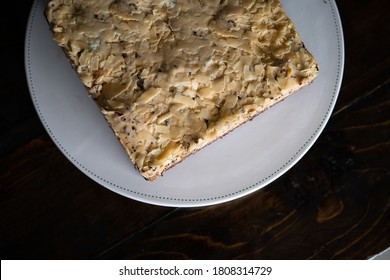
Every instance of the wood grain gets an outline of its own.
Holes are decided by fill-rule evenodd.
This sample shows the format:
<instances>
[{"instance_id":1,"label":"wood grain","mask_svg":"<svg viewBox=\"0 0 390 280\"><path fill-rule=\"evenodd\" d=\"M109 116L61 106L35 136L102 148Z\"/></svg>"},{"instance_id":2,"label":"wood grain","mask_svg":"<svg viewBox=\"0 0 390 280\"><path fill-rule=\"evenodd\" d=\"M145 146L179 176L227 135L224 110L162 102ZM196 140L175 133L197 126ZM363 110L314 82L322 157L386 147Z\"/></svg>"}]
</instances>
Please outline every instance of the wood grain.
<instances>
[{"instance_id":1,"label":"wood grain","mask_svg":"<svg viewBox=\"0 0 390 280\"><path fill-rule=\"evenodd\" d=\"M161 207L154 207L130 200L105 189L98 185L75 168L60 152L46 135L33 140L0 161L0 182L2 182L0 203L1 207L0 219L2 225L1 240L10 240L14 242L0 242L0 252L9 258L44 258L48 256L55 258L71 258L77 255L80 258L91 258L100 253L103 248L108 248L119 242L131 231L137 231L147 227L173 210Z\"/></svg>"},{"instance_id":2,"label":"wood grain","mask_svg":"<svg viewBox=\"0 0 390 280\"><path fill-rule=\"evenodd\" d=\"M201 208L187 209L151 206L125 198L100 186L81 172L66 159L53 143L42 127L30 100L24 73L23 58L24 33L28 14L32 1L18 2L18 9L10 9L15 17L23 19L12 29L0 27L2 38L12 38L12 44L1 44L1 60L10 67L1 67L0 97L4 105L0 113L0 255L2 259L272 259L366 259L390 247L390 116L389 87L390 71L388 5L387 1L346 1L337 1L343 24L346 51L344 79L334 112L322 134L306 155L288 172L266 187L246 197L224 204Z\"/></svg>"}]
</instances>

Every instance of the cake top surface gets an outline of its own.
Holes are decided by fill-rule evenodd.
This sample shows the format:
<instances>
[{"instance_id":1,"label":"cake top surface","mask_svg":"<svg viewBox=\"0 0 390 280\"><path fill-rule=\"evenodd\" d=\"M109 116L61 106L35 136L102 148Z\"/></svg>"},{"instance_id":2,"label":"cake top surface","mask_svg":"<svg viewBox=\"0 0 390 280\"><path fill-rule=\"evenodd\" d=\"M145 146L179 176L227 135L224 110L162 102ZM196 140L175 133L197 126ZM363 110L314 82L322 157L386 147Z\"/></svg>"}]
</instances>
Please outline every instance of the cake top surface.
<instances>
[{"instance_id":1,"label":"cake top surface","mask_svg":"<svg viewBox=\"0 0 390 280\"><path fill-rule=\"evenodd\" d=\"M86 88L95 100L135 165L145 178L153 179L168 167L271 106L280 99L311 81L317 74L317 64L309 52L304 48L292 22L287 17L278 1L244 0L209 1L203 0L143 0L53 0L48 5L46 16L52 28L56 42L63 47Z\"/></svg>"}]
</instances>

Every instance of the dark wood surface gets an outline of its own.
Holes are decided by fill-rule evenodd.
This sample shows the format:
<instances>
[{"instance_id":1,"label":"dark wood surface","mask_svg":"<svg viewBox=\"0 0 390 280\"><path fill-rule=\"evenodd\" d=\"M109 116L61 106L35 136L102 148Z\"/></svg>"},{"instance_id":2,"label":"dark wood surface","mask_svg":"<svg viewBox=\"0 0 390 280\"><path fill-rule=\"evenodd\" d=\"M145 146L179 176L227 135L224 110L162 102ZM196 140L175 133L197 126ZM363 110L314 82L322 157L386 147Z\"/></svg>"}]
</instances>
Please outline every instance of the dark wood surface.
<instances>
[{"instance_id":1,"label":"dark wood surface","mask_svg":"<svg viewBox=\"0 0 390 280\"><path fill-rule=\"evenodd\" d=\"M337 1L344 29L346 54L343 84L332 116L318 140L305 156L283 176L266 187L246 197L220 205L191 209L153 206L128 199L101 187L73 166L55 146L41 124L33 107L28 90L24 70L24 37L28 14L32 3L31 1L13 1L7 12L13 20L12 24L1 17L1 36L0 99L2 103L0 117L0 253L1 259L244 259L366 259L390 247L390 85L389 2L383 0L363 1L342 0Z\"/></svg>"}]
</instances>

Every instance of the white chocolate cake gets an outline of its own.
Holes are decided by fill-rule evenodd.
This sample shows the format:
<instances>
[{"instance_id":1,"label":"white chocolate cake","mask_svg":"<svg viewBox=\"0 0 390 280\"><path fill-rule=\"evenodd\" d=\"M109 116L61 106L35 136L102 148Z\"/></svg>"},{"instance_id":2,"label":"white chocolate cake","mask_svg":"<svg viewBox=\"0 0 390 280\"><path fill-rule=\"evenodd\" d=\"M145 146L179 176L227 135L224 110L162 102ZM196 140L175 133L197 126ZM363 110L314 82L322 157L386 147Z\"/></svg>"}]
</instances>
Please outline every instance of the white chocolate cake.
<instances>
[{"instance_id":1,"label":"white chocolate cake","mask_svg":"<svg viewBox=\"0 0 390 280\"><path fill-rule=\"evenodd\" d=\"M47 6L46 15L56 42L62 47L84 85L95 102L137 169L148 180L153 180L191 154L211 143L313 81L318 72L318 66L312 55L306 50L292 23L277 0L53 0Z\"/></svg>"}]
</instances>

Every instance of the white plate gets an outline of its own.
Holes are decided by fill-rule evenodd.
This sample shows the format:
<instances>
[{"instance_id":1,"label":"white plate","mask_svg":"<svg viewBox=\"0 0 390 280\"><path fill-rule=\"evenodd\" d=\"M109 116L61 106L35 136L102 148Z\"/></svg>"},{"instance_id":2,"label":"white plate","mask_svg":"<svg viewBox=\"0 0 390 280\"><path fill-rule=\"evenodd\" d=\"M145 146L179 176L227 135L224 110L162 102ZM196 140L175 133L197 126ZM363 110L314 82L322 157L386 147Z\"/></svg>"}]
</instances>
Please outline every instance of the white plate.
<instances>
[{"instance_id":1,"label":"white plate","mask_svg":"<svg viewBox=\"0 0 390 280\"><path fill-rule=\"evenodd\" d=\"M55 143L68 159L84 173L103 186L122 195L136 200L158 205L187 207L211 205L232 200L253 192L275 180L295 164L308 150L319 136L330 116L337 98L342 78L344 59L344 47L341 23L335 2L331 0L281 0L286 12L294 22L306 46L316 58L320 66L319 75L314 83L262 114L254 120L240 127L233 132L197 153L165 173L163 177L153 182L146 181L138 174L94 103L90 98L61 50L55 43L43 14L47 0L36 0L33 5L26 32L25 57L26 72L33 103L44 126Z\"/></svg>"}]
</instances>

